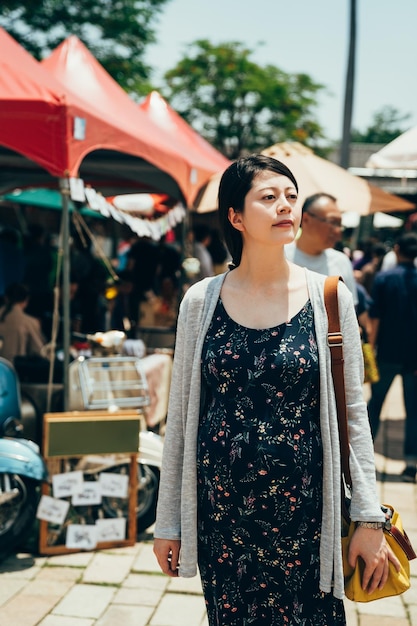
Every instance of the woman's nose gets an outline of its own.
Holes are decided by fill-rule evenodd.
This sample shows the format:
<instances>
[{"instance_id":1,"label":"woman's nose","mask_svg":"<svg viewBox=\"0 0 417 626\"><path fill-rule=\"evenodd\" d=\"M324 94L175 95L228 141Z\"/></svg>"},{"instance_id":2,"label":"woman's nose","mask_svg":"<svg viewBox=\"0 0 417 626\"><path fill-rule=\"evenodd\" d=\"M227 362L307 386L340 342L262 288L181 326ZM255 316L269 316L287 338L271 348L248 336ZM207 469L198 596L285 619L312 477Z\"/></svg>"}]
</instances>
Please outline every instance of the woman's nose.
<instances>
[{"instance_id":1,"label":"woman's nose","mask_svg":"<svg viewBox=\"0 0 417 626\"><path fill-rule=\"evenodd\" d=\"M292 207L285 195L283 195L278 198L277 207L277 212L281 213L291 211Z\"/></svg>"}]
</instances>

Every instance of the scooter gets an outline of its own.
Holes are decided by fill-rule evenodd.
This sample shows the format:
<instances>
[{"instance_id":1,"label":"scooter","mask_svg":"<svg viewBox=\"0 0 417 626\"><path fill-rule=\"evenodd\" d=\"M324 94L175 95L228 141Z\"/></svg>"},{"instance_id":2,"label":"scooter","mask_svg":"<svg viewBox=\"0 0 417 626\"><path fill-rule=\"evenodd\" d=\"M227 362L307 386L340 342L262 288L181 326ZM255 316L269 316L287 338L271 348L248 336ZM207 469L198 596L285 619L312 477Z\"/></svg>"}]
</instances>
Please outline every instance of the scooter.
<instances>
[{"instance_id":1,"label":"scooter","mask_svg":"<svg viewBox=\"0 0 417 626\"><path fill-rule=\"evenodd\" d=\"M35 519L40 493L39 487L42 481L46 481L48 477L46 465L40 453L38 444L23 437L22 418L21 410L22 402L17 374L12 364L0 356L0 559L4 558L18 547L29 533Z\"/></svg>"}]
</instances>

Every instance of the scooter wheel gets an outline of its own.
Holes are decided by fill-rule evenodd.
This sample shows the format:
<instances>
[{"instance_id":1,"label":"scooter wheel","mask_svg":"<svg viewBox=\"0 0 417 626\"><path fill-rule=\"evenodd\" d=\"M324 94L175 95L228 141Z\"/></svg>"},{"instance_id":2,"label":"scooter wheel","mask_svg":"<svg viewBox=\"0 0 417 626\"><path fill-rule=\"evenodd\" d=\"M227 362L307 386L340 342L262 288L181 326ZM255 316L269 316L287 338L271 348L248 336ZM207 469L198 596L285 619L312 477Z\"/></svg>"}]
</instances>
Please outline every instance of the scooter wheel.
<instances>
[{"instance_id":1,"label":"scooter wheel","mask_svg":"<svg viewBox=\"0 0 417 626\"><path fill-rule=\"evenodd\" d=\"M149 527L153 525L156 519L156 513L160 474L159 469L153 466L138 463L138 487L136 514L137 526L137 535L144 533Z\"/></svg>"},{"instance_id":2,"label":"scooter wheel","mask_svg":"<svg viewBox=\"0 0 417 626\"><path fill-rule=\"evenodd\" d=\"M35 481L17 474L0 473L0 560L2 560L14 552L27 536L32 527L36 514L39 497L37 487L38 483Z\"/></svg>"}]
</instances>

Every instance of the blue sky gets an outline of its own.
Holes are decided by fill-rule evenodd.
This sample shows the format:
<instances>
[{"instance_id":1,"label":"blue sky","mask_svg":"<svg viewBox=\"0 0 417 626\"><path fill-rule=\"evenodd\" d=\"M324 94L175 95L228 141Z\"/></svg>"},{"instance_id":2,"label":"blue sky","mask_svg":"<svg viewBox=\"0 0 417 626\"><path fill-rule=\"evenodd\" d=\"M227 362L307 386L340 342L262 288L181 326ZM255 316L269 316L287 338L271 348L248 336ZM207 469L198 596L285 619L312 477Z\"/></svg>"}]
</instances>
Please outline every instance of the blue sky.
<instances>
[{"instance_id":1,"label":"blue sky","mask_svg":"<svg viewBox=\"0 0 417 626\"><path fill-rule=\"evenodd\" d=\"M165 6L156 26L157 44L148 47L146 60L155 70L155 79L181 59L188 44L198 39L208 39L214 44L227 41L241 41L254 51L253 60L261 65L272 64L289 73L302 72L309 74L315 81L326 86L327 91L320 96L317 116L329 139L341 138L345 78L347 63L349 24L349 0L219 0L171 0ZM408 128L417 124L417 48L416 44L417 0L358 0L356 78L353 123L354 127L364 131L371 122L373 114L386 105L394 106L402 114L410 113L411 117L404 127Z\"/></svg>"}]
</instances>

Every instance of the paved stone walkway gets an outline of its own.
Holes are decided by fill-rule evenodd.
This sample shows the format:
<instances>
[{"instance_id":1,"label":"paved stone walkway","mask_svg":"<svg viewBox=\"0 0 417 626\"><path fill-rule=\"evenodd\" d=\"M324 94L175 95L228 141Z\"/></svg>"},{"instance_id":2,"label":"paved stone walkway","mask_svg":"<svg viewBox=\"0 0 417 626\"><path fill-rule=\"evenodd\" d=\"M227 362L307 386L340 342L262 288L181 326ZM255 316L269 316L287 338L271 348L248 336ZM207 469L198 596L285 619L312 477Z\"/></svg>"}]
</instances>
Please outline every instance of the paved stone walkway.
<instances>
[{"instance_id":1,"label":"paved stone walkway","mask_svg":"<svg viewBox=\"0 0 417 626\"><path fill-rule=\"evenodd\" d=\"M204 604L199 579L169 579L160 574L152 550L152 535L150 531L135 546L106 551L42 557L19 553L0 564L0 626L207 626ZM417 485L399 482L398 475L404 467L401 458L404 412L403 408L400 381L396 380L384 407L382 428L375 443L377 468L381 501L395 504L401 511L405 526L413 544L417 547ZM417 626L417 560L410 563L414 584L403 596L365 604L346 603L348 626Z\"/></svg>"}]
</instances>

